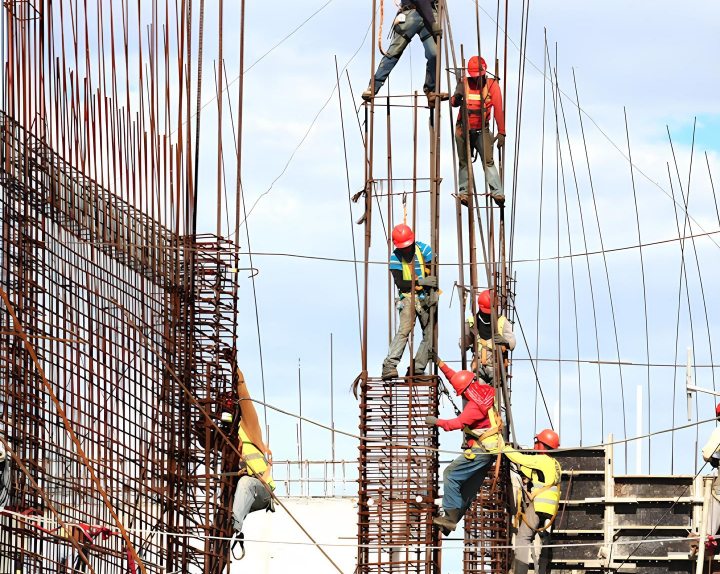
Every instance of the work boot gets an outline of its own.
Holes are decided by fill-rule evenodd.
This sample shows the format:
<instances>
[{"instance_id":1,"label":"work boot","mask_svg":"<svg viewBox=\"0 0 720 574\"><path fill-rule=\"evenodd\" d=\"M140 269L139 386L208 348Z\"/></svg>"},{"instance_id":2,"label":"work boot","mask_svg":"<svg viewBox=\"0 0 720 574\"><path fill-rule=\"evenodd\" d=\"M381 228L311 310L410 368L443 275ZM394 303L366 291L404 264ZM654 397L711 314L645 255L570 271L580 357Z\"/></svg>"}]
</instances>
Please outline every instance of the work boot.
<instances>
[{"instance_id":1,"label":"work boot","mask_svg":"<svg viewBox=\"0 0 720 574\"><path fill-rule=\"evenodd\" d=\"M443 530L443 534L447 536L456 529L457 524L463 515L460 509L445 509L445 514L442 516L433 517L433 525Z\"/></svg>"},{"instance_id":2,"label":"work boot","mask_svg":"<svg viewBox=\"0 0 720 574\"><path fill-rule=\"evenodd\" d=\"M373 96L372 91L370 87L368 87L362 94L362 99L367 102L370 102Z\"/></svg>"},{"instance_id":3,"label":"work boot","mask_svg":"<svg viewBox=\"0 0 720 574\"><path fill-rule=\"evenodd\" d=\"M503 193L490 192L490 196L494 199L495 203L500 207L504 207L505 197Z\"/></svg>"},{"instance_id":4,"label":"work boot","mask_svg":"<svg viewBox=\"0 0 720 574\"><path fill-rule=\"evenodd\" d=\"M398 377L398 372L396 368L392 367L387 369L383 368L383 371L381 377L383 381L385 381L393 379Z\"/></svg>"},{"instance_id":5,"label":"work boot","mask_svg":"<svg viewBox=\"0 0 720 574\"><path fill-rule=\"evenodd\" d=\"M436 97L440 97L440 101L445 101L449 99L449 94L444 92L437 94L434 92L428 92L426 94L428 101L428 107L431 108L435 106Z\"/></svg>"},{"instance_id":6,"label":"work boot","mask_svg":"<svg viewBox=\"0 0 720 574\"><path fill-rule=\"evenodd\" d=\"M467 193L463 193L461 192L457 194L453 193L453 197L459 198L460 202L462 205L467 207L469 205L468 201L468 197Z\"/></svg>"}]
</instances>

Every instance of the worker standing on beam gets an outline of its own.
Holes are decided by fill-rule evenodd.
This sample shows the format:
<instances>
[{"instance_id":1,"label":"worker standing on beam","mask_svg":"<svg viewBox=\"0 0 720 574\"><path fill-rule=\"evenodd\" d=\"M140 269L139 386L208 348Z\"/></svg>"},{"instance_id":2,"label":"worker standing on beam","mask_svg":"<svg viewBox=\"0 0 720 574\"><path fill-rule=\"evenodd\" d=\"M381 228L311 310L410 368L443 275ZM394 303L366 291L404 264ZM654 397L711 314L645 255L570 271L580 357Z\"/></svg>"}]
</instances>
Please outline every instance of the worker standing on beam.
<instances>
[{"instance_id":1,"label":"worker standing on beam","mask_svg":"<svg viewBox=\"0 0 720 574\"><path fill-rule=\"evenodd\" d=\"M493 144L496 140L498 148L504 147L505 139L505 121L500 87L497 79L487 78L486 72L487 66L484 59L474 56L468 61L467 74L468 95L465 94L465 80L459 80L452 98L452 107L458 107L466 101L469 125L467 128L470 140L470 152L479 154L485 163L485 173L490 194L498 205L503 205L505 198L498 171L494 163L493 154ZM459 164L459 196L462 204L467 205L467 197L469 186L467 145L461 111L458 116L455 135ZM493 110L499 133L495 137L490 128L490 118Z\"/></svg>"},{"instance_id":2,"label":"worker standing on beam","mask_svg":"<svg viewBox=\"0 0 720 574\"><path fill-rule=\"evenodd\" d=\"M431 416L426 417L426 426L437 426L446 431L450 431L462 429L466 436L468 447L464 454L453 461L445 470L443 476L443 485L444 489L443 502L444 515L433 518L433 524L442 530L446 536L456 529L457 524L471 505L480 489L494 460L504 445L501 433L503 424L494 406L495 392L492 386L478 382L474 373L463 369L457 373L436 357L435 361L457 393L467 401L461 414L457 418L446 420Z\"/></svg>"},{"instance_id":3,"label":"worker standing on beam","mask_svg":"<svg viewBox=\"0 0 720 574\"><path fill-rule=\"evenodd\" d=\"M274 501L272 493L275 489L275 485L271 475L271 459L272 453L262 440L262 432L259 423L257 413L251 399L242 371L237 367L237 389L241 418L238 431L241 455L239 472L240 476L236 489L232 509L232 523L236 532L233 537L232 547L239 543L242 549L241 559L244 555L244 536L242 532L244 520L249 513L261 510L274 512Z\"/></svg>"},{"instance_id":4,"label":"worker standing on beam","mask_svg":"<svg viewBox=\"0 0 720 574\"><path fill-rule=\"evenodd\" d=\"M421 242L416 242L414 234L410 227L404 224L393 227L392 238L395 249L390 259L389 268L399 292L396 302L396 307L399 313L399 323L398 330L391 343L382 367L382 380L388 380L398 377L397 367L403 355L410 333L414 326L413 320L412 291L413 279L415 283L414 305L415 315L421 324L423 336L421 344L418 346L414 361L414 374L423 374L429 360L432 342L431 323L430 319L438 300L437 277L430 275L430 266L433 256L430 246Z\"/></svg>"},{"instance_id":5,"label":"worker standing on beam","mask_svg":"<svg viewBox=\"0 0 720 574\"><path fill-rule=\"evenodd\" d=\"M423 90L428 99L428 107L434 107L436 95L436 74L437 46L436 42L442 35L442 24L438 21L437 0L402 0L393 27L394 39L380 63L374 77L374 94L372 81L361 97L368 102L376 95L399 60L402 54L415 35L419 36L425 48L425 56L427 61L425 82ZM440 93L441 100L448 100L448 93Z\"/></svg>"},{"instance_id":6,"label":"worker standing on beam","mask_svg":"<svg viewBox=\"0 0 720 574\"><path fill-rule=\"evenodd\" d=\"M544 547L551 543L549 530L557 513L560 497L561 467L555 459L544 453L544 451L557 449L559 445L559 435L550 429L544 429L535 438L534 450L539 454L524 454L507 445L502 452L509 460L517 465L517 469L522 479L522 486L518 492L517 513L514 527L518 529L515 539L515 551L514 574L527 574L529 570L530 551L535 535L539 533L543 548L534 570L539 574L545 574L550 561L549 548Z\"/></svg>"},{"instance_id":7,"label":"worker standing on beam","mask_svg":"<svg viewBox=\"0 0 720 574\"><path fill-rule=\"evenodd\" d=\"M499 344L501 356L507 368L507 352L514 350L516 343L516 338L513 332L511 322L503 315L498 315L496 329L492 329L492 314L493 298L490 290L484 290L478 297L478 313L474 318L470 317L465 324L464 349L472 348L472 327L477 324L477 339L473 351L472 371L479 372L480 377L489 384L493 384L495 371L494 366L494 346ZM494 303L497 310L497 298Z\"/></svg>"}]
</instances>

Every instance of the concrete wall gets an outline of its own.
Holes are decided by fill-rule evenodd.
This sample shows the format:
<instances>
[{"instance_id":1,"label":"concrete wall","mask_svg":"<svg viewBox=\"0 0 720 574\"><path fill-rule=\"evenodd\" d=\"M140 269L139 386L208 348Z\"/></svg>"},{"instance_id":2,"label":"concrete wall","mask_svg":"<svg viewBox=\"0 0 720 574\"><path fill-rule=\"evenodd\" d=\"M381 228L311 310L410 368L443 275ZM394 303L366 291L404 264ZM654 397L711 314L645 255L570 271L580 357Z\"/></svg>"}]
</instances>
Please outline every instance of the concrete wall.
<instances>
[{"instance_id":1,"label":"concrete wall","mask_svg":"<svg viewBox=\"0 0 720 574\"><path fill-rule=\"evenodd\" d=\"M311 572L315 574L337 574L337 571L315 546L283 544L279 541L307 543L309 539L279 505L275 513L255 512L248 516L244 526L246 555L243 561L232 563L231 574L240 574L244 572L264 573ZM283 503L318 543L347 544L347 547L325 547L324 549L345 574L353 574L356 565L357 517L357 500L348 498L291 498L281 498ZM265 542L250 542L257 539Z\"/></svg>"}]
</instances>

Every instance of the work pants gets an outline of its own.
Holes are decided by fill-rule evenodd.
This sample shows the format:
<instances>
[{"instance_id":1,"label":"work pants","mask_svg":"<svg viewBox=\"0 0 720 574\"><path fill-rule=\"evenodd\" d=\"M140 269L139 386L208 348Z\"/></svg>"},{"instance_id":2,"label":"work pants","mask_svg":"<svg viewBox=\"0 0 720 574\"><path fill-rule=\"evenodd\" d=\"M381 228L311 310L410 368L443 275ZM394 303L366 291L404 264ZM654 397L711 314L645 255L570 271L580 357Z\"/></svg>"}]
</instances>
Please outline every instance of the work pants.
<instances>
[{"instance_id":1,"label":"work pants","mask_svg":"<svg viewBox=\"0 0 720 574\"><path fill-rule=\"evenodd\" d=\"M487 126L482 130L470 130L470 154L475 150L485 162L485 168L484 173L486 174L489 192L495 196L504 196L498 170L494 164L493 153L494 136ZM468 160L467 148L462 127L458 123L455 135L459 165L459 191L460 195L466 195L469 189ZM484 172L481 167L474 170L474 181L481 181L479 177ZM484 186L478 190L478 193L485 193Z\"/></svg>"},{"instance_id":2,"label":"work pants","mask_svg":"<svg viewBox=\"0 0 720 574\"><path fill-rule=\"evenodd\" d=\"M543 547L538 558L533 560L535 564L534 569L537 574L546 574L547 568L550 562L550 549L544 546L551 544L551 536L548 530L538 533L535 531L545 525L547 515L537 515L534 509L534 503L530 502L526 507L525 514L525 520L521 519L515 539L515 553L514 574L527 574L529 569L529 565L531 554L532 547L536 534L538 534Z\"/></svg>"},{"instance_id":3,"label":"work pants","mask_svg":"<svg viewBox=\"0 0 720 574\"><path fill-rule=\"evenodd\" d=\"M476 454L474 459L470 460L463 455L455 459L445 470L443 476L443 507L446 511L450 509L460 509L463 515L471 505L480 489L494 460L498 456L494 454L482 453L480 448L476 447L472 449Z\"/></svg>"},{"instance_id":4,"label":"work pants","mask_svg":"<svg viewBox=\"0 0 720 574\"><path fill-rule=\"evenodd\" d=\"M385 55L382 59L375 74L375 95L380 90L389 75L399 60L405 49L415 35L419 35L425 50L425 56L427 61L425 83L423 89L424 93L435 92L436 82L436 70L437 48L435 39L427 28L420 14L414 9L403 12L406 18L404 22L398 23L394 28L394 38ZM437 10L433 11L437 22Z\"/></svg>"},{"instance_id":5,"label":"work pants","mask_svg":"<svg viewBox=\"0 0 720 574\"><path fill-rule=\"evenodd\" d=\"M383 374L394 368L396 369L403 355L413 325L411 297L396 298L396 307L399 313L399 327L390 345L387 356L383 363ZM432 335L430 331L432 307L429 306L429 294L423 300L416 294L415 299L415 314L420 323L422 330L422 340L416 351L414 367L414 373L419 374L423 373L429 360L430 350L432 343Z\"/></svg>"},{"instance_id":6,"label":"work pants","mask_svg":"<svg viewBox=\"0 0 720 574\"><path fill-rule=\"evenodd\" d=\"M251 476L245 475L240 477L235 492L232 510L232 518L233 526L238 532L242 532L243 522L249 513L256 511L270 508L272 504L272 497L265 485L258 479Z\"/></svg>"}]
</instances>

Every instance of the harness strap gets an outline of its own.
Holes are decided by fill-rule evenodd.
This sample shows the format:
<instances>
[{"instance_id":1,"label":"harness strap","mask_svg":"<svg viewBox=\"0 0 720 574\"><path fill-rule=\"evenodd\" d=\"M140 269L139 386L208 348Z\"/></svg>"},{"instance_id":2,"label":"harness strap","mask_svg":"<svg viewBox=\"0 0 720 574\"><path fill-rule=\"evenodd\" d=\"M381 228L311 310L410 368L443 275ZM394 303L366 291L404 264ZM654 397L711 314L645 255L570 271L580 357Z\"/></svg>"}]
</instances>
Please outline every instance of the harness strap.
<instances>
[{"instance_id":1,"label":"harness strap","mask_svg":"<svg viewBox=\"0 0 720 574\"><path fill-rule=\"evenodd\" d=\"M547 524L541 528L536 528L530 525L525 514L523 511L523 499L522 494L524 490L522 487L518 492L518 497L517 506L518 510L514 520L513 527L517 529L521 519L529 528L535 532L544 532L552 526L557 515L558 508L556 505L555 511ZM550 485L551 487L555 485Z\"/></svg>"}]
</instances>

